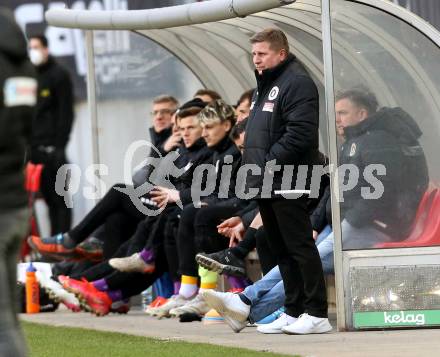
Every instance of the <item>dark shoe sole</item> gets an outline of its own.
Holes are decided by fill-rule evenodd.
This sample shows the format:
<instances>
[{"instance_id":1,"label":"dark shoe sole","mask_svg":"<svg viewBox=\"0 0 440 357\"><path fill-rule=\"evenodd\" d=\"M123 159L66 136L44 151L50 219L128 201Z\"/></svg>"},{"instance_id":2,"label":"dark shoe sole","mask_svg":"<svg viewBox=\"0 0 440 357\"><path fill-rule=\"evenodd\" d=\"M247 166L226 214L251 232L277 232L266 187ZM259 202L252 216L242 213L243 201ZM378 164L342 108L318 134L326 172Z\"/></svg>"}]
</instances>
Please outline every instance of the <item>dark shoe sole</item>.
<instances>
[{"instance_id":1,"label":"dark shoe sole","mask_svg":"<svg viewBox=\"0 0 440 357\"><path fill-rule=\"evenodd\" d=\"M196 258L196 262L203 267L211 271L216 272L220 274L225 274L238 277L245 277L246 275L245 269L237 267L230 265L226 265L222 264L217 261L203 255L197 253Z\"/></svg>"},{"instance_id":2,"label":"dark shoe sole","mask_svg":"<svg viewBox=\"0 0 440 357\"><path fill-rule=\"evenodd\" d=\"M75 252L75 249L69 250L64 251L66 252L49 252L40 250L40 248L35 244L31 238L30 236L27 241L27 242L32 249L37 252L44 256L47 256L55 259L62 260L69 259L73 259L78 256Z\"/></svg>"},{"instance_id":3,"label":"dark shoe sole","mask_svg":"<svg viewBox=\"0 0 440 357\"><path fill-rule=\"evenodd\" d=\"M92 251L81 248L83 247L77 246L75 250L76 256L77 254L78 259L89 260L95 262L99 262L103 260L103 251L101 250L92 250Z\"/></svg>"}]
</instances>

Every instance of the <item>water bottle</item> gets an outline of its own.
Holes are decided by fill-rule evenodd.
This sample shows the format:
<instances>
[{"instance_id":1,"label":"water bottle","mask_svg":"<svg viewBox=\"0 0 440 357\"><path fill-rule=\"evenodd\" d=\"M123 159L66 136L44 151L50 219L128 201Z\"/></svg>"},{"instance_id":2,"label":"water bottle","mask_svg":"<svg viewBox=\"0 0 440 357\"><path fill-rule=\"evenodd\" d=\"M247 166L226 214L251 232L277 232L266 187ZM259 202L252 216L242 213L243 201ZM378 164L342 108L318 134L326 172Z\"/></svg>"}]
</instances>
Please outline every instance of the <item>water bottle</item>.
<instances>
[{"instance_id":1,"label":"water bottle","mask_svg":"<svg viewBox=\"0 0 440 357\"><path fill-rule=\"evenodd\" d=\"M36 270L32 263L30 263L26 271L26 279L25 283L26 297L26 313L31 314L40 312L39 289L39 284L36 277Z\"/></svg>"},{"instance_id":2,"label":"water bottle","mask_svg":"<svg viewBox=\"0 0 440 357\"><path fill-rule=\"evenodd\" d=\"M141 298L142 310L145 311L150 304L151 304L153 296L152 295L152 286L151 286L145 290L141 293Z\"/></svg>"}]
</instances>

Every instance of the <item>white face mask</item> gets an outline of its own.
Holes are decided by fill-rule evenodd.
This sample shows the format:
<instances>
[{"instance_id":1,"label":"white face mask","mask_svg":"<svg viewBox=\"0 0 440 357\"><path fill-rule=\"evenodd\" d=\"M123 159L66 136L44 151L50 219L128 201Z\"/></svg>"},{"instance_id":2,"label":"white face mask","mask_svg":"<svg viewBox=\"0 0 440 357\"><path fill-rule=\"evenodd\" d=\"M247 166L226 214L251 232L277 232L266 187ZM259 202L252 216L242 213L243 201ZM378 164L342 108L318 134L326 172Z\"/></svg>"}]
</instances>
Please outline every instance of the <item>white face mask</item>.
<instances>
[{"instance_id":1,"label":"white face mask","mask_svg":"<svg viewBox=\"0 0 440 357\"><path fill-rule=\"evenodd\" d=\"M29 52L30 61L36 66L37 66L41 65L44 61L44 56L41 50L35 49L30 49Z\"/></svg>"}]
</instances>

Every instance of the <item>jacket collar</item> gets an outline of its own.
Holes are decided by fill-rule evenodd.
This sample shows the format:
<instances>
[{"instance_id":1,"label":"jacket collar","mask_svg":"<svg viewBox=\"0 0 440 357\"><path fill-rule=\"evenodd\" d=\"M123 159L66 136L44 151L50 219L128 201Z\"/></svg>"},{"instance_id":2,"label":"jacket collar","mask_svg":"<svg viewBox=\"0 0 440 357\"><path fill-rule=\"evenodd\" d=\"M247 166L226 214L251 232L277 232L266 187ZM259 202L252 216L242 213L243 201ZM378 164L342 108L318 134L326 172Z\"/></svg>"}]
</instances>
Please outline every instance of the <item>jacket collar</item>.
<instances>
[{"instance_id":1,"label":"jacket collar","mask_svg":"<svg viewBox=\"0 0 440 357\"><path fill-rule=\"evenodd\" d=\"M357 125L351 126L344 128L344 135L346 139L357 137L363 134L369 130L374 123L376 118L368 117Z\"/></svg>"},{"instance_id":2,"label":"jacket collar","mask_svg":"<svg viewBox=\"0 0 440 357\"><path fill-rule=\"evenodd\" d=\"M150 136L153 145L159 145L165 141L171 134L172 132L172 128L166 128L159 132L154 131L154 127L151 127L149 128Z\"/></svg>"},{"instance_id":3,"label":"jacket collar","mask_svg":"<svg viewBox=\"0 0 440 357\"><path fill-rule=\"evenodd\" d=\"M290 52L285 61L282 62L275 67L263 70L261 76L256 69L254 72L258 85L259 89L267 83L269 82L269 83L273 81L279 77L285 70L290 64L296 60L296 56L291 53Z\"/></svg>"},{"instance_id":4,"label":"jacket collar","mask_svg":"<svg viewBox=\"0 0 440 357\"><path fill-rule=\"evenodd\" d=\"M218 153L221 153L227 150L232 146L230 145L234 145L232 141L229 137L229 134L227 134L218 144L210 148L214 151Z\"/></svg>"},{"instance_id":5,"label":"jacket collar","mask_svg":"<svg viewBox=\"0 0 440 357\"><path fill-rule=\"evenodd\" d=\"M206 141L201 137L195 141L193 145L186 149L190 152L193 152L199 150L204 147L206 146Z\"/></svg>"},{"instance_id":6,"label":"jacket collar","mask_svg":"<svg viewBox=\"0 0 440 357\"><path fill-rule=\"evenodd\" d=\"M38 73L41 73L46 71L52 66L56 63L55 62L54 58L50 55L49 54L47 61L39 66L36 66L36 69Z\"/></svg>"}]
</instances>

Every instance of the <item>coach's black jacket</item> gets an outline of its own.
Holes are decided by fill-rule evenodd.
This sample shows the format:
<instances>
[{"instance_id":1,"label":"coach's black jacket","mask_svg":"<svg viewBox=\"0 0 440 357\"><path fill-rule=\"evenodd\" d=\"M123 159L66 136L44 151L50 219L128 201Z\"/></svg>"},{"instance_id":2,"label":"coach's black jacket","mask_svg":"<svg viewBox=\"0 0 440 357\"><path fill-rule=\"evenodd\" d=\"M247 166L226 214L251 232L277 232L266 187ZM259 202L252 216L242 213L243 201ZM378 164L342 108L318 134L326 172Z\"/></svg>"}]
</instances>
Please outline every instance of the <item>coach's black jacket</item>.
<instances>
[{"instance_id":1,"label":"coach's black jacket","mask_svg":"<svg viewBox=\"0 0 440 357\"><path fill-rule=\"evenodd\" d=\"M257 82L257 90L254 95L246 130L243 159L242 164L256 164L261 170L261 174L247 175L247 188L261 188L263 184L264 170L266 163L275 159L277 165L312 165L318 162L318 151L319 99L317 89L313 81L294 55L289 54L288 58L275 68L264 70L261 76L255 71ZM281 188L283 171L273 172L273 180L272 193ZM288 189L293 189L296 181L296 175L294 170L292 183Z\"/></svg>"}]
</instances>

